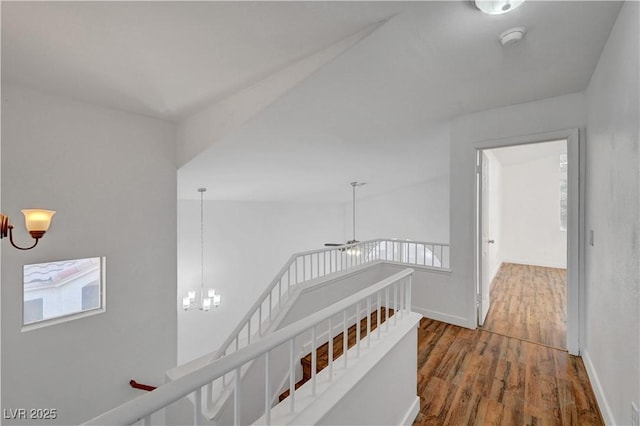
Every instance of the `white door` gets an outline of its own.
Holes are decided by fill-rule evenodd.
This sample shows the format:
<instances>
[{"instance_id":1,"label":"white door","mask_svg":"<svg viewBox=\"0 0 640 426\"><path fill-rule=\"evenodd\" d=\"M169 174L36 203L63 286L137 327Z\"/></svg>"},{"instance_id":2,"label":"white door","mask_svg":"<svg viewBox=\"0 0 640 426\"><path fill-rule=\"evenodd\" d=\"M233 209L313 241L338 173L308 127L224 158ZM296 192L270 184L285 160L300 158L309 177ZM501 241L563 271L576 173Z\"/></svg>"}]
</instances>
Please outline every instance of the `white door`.
<instances>
[{"instance_id":1,"label":"white door","mask_svg":"<svg viewBox=\"0 0 640 426\"><path fill-rule=\"evenodd\" d=\"M483 150L479 156L479 174L478 178L479 192L479 210L480 216L479 220L480 234L481 238L479 239L480 249L479 269L478 302L478 323L481 327L484 323L490 306L490 286L489 267L490 263L489 244L494 242L489 237L490 230L489 223L490 214L489 207L489 172L490 162L485 152Z\"/></svg>"}]
</instances>

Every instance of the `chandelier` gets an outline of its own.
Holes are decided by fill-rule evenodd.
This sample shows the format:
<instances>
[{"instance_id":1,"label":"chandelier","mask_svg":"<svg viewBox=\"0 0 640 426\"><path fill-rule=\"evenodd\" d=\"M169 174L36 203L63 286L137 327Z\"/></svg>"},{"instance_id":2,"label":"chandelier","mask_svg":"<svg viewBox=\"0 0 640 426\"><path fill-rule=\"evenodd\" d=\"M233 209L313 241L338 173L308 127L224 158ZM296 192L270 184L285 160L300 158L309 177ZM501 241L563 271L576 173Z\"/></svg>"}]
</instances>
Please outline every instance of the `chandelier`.
<instances>
[{"instance_id":1,"label":"chandelier","mask_svg":"<svg viewBox=\"0 0 640 426\"><path fill-rule=\"evenodd\" d=\"M182 305L184 310L192 310L196 309L204 311L208 311L212 306L217 307L220 305L221 295L212 288L208 288L205 293L204 278L204 206L203 195L207 188L198 188L198 192L200 193L200 221L201 256L200 261L201 265L201 279L199 292L196 290L189 290L182 300Z\"/></svg>"}]
</instances>

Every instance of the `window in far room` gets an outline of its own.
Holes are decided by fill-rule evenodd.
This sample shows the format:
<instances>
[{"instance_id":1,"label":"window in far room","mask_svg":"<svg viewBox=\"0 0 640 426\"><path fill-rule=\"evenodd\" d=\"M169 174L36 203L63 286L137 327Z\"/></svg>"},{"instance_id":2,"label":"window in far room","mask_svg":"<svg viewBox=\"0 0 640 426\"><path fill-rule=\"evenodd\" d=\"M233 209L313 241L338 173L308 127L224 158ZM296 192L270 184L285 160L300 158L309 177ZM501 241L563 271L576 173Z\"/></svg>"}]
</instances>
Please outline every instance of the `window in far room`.
<instances>
[{"instance_id":1,"label":"window in far room","mask_svg":"<svg viewBox=\"0 0 640 426\"><path fill-rule=\"evenodd\" d=\"M560 155L560 198L560 231L567 231L567 191L568 185L567 174L568 162L567 155L568 154L564 153Z\"/></svg>"}]
</instances>

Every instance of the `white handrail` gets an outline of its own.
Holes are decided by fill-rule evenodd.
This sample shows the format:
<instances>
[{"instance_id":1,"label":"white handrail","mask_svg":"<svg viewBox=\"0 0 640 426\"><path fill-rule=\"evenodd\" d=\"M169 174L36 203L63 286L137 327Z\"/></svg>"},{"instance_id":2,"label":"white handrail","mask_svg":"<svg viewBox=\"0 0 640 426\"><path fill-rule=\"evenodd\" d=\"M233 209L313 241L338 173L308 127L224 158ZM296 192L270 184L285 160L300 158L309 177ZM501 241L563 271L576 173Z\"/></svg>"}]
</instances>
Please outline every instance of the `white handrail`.
<instances>
[{"instance_id":1,"label":"white handrail","mask_svg":"<svg viewBox=\"0 0 640 426\"><path fill-rule=\"evenodd\" d=\"M151 415L190 393L195 393L196 401L200 399L202 388L231 372L235 372L236 383L242 366L286 343L295 342L295 338L313 329L340 313L346 322L346 311L355 306L357 311L364 300L370 307L370 298L375 297L377 301L377 308L380 313L380 299L385 298L386 305L395 307L394 322L398 322L398 315L405 317L411 308L411 277L414 271L408 268L309 316L277 331L252 344L159 387L153 391L132 400L84 423L86 425L129 425L143 418L147 424ZM241 394L236 386L233 399L241 406ZM234 424L240 424L240 411L235 409ZM295 390L292 385L290 396L292 408L295 402ZM195 410L193 422L198 425L200 413ZM265 401L270 401L269 389L265 389ZM382 326L378 321L377 334L379 340ZM389 287L393 287L394 300L389 295ZM345 346L343 353L346 366L347 350ZM265 407L265 415L271 409L270 405ZM368 333L366 338L370 341L373 336ZM315 380L315 370L312 370L312 380ZM266 364L266 374L269 374L269 366ZM292 375L296 372L292 369L288 374ZM390 321L387 317L387 329ZM333 340L330 334L329 340ZM357 340L356 345L361 344Z\"/></svg>"}]
</instances>

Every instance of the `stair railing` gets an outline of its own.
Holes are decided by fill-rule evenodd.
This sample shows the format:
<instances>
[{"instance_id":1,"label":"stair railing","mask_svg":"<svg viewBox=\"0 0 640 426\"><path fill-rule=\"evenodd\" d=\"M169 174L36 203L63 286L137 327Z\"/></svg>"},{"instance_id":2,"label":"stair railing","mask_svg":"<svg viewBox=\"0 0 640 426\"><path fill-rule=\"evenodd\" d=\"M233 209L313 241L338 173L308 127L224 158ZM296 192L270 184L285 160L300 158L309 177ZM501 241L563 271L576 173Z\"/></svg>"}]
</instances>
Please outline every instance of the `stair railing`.
<instances>
[{"instance_id":1,"label":"stair railing","mask_svg":"<svg viewBox=\"0 0 640 426\"><path fill-rule=\"evenodd\" d=\"M245 424L252 419L241 419L242 395L240 383L242 366L263 356L265 364L264 415L267 425L271 425L272 393L270 363L270 355L273 350L282 345L288 345L290 357L290 395L285 402L289 404L291 412L295 411L296 395L295 391L296 341L311 335L312 353L316 353L318 330L326 325L328 330L333 330L333 324L342 324L343 331L346 335L348 328L347 320L354 310L358 319L363 313L370 317L371 305L393 307L395 314L386 323L386 327L377 326L376 333L371 334L370 327L365 337L361 340L359 334L356 339L356 351L348 353L348 346L344 347L340 361L347 369L350 357L359 357L361 341L367 339L367 345L371 345L372 339L380 340L390 332L390 322L394 327L409 317L411 306L411 278L414 270L408 268L303 319L272 333L258 341L197 369L173 381L160 386L152 392L147 393L86 422L85 425L130 425L142 419L145 426L151 424L151 415L187 395L193 394L195 405L193 412L193 425L200 423L203 388L229 374L233 375L235 383L233 399L234 415L233 425ZM315 359L312 359L311 393L315 396L317 385ZM329 367L330 373L323 380L332 381L334 361L330 350Z\"/></svg>"},{"instance_id":2,"label":"stair railing","mask_svg":"<svg viewBox=\"0 0 640 426\"><path fill-rule=\"evenodd\" d=\"M295 286L336 273L343 272L373 261L380 260L443 269L449 269L449 244L393 239L377 239L340 246L331 247L294 254L278 273L270 284L259 297L229 336L211 358L216 359L251 343L252 339L261 337L272 322L277 309L290 297Z\"/></svg>"},{"instance_id":3,"label":"stair railing","mask_svg":"<svg viewBox=\"0 0 640 426\"><path fill-rule=\"evenodd\" d=\"M379 240L372 240L352 244L330 247L294 254L278 273L274 279L258 298L229 336L215 353L212 359L217 359L250 344L255 337L261 337L272 322L277 308L290 297L295 286L312 280L348 270L377 259L374 255L374 248Z\"/></svg>"},{"instance_id":4,"label":"stair railing","mask_svg":"<svg viewBox=\"0 0 640 426\"><path fill-rule=\"evenodd\" d=\"M208 362L214 361L249 345L262 337L273 323L283 302L287 301L299 285L333 274L348 271L374 261L384 261L447 270L449 266L449 244L383 238L307 251L294 254L276 275L268 287L264 290L220 347L210 358ZM205 405L210 410L219 397L225 393L230 394L234 385L223 376L220 386L210 386L206 391Z\"/></svg>"},{"instance_id":5,"label":"stair railing","mask_svg":"<svg viewBox=\"0 0 640 426\"><path fill-rule=\"evenodd\" d=\"M386 261L431 268L449 270L450 266L450 249L448 244L440 243L393 239L378 239L373 247L376 259Z\"/></svg>"}]
</instances>

